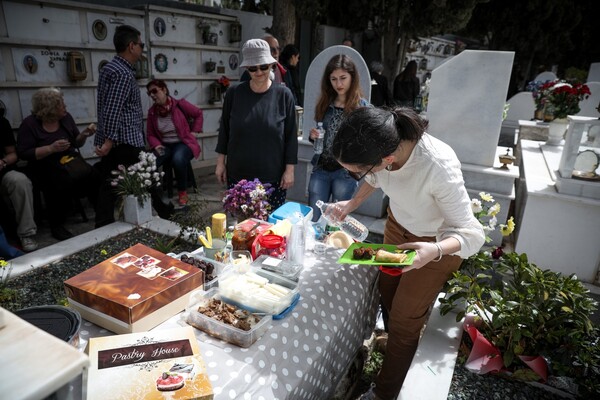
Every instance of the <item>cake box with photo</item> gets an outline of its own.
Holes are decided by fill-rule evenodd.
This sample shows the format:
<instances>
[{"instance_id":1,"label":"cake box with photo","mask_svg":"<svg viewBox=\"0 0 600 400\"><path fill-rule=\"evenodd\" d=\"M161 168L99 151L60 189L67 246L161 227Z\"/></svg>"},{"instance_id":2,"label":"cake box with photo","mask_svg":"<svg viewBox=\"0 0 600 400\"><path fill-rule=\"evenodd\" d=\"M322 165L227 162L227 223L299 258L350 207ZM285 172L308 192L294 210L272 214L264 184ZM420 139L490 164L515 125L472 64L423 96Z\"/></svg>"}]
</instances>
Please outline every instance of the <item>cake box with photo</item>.
<instances>
[{"instance_id":1,"label":"cake box with photo","mask_svg":"<svg viewBox=\"0 0 600 400\"><path fill-rule=\"evenodd\" d=\"M146 332L91 338L86 349L90 359L90 368L87 375L86 387L88 400L126 400L133 399L156 400L162 399L183 400L197 399L202 400L213 400L213 391L193 328L189 327L182 327Z\"/></svg>"},{"instance_id":2,"label":"cake box with photo","mask_svg":"<svg viewBox=\"0 0 600 400\"><path fill-rule=\"evenodd\" d=\"M204 283L204 274L202 270L141 244L136 244L77 275L65 281L64 286L70 306L79 311L83 318L116 333L127 333L147 331L175 315L186 307L191 292L202 287Z\"/></svg>"}]
</instances>

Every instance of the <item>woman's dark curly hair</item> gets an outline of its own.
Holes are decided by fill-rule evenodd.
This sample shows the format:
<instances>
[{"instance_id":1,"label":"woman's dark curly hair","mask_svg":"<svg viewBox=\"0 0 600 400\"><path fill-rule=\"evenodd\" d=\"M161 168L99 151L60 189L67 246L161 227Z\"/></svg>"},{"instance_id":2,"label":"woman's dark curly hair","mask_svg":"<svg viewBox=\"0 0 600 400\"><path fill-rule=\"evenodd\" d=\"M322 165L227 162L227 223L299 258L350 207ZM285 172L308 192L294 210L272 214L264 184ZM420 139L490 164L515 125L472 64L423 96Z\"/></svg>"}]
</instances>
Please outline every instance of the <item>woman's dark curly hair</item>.
<instances>
[{"instance_id":1,"label":"woman's dark curly hair","mask_svg":"<svg viewBox=\"0 0 600 400\"><path fill-rule=\"evenodd\" d=\"M371 107L362 107L351 112L343 121L338 130L333 142L331 150L334 157L341 163L357 165L363 167L368 167L381 164L383 158L393 153L398 147L401 141L418 141L422 136L426 127L426 123L413 109L401 107L390 109Z\"/></svg>"}]
</instances>

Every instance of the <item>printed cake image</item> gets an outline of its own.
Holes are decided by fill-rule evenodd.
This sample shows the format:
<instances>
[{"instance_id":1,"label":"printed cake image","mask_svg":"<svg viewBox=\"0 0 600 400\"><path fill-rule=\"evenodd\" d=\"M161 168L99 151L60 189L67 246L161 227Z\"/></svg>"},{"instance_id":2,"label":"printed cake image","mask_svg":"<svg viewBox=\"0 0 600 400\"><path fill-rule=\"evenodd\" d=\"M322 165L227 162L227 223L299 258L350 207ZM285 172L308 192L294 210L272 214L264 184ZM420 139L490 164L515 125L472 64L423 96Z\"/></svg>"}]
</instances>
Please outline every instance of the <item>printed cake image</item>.
<instances>
[{"instance_id":1,"label":"printed cake image","mask_svg":"<svg viewBox=\"0 0 600 400\"><path fill-rule=\"evenodd\" d=\"M184 386L186 380L193 380L195 376L195 368L194 364L182 364L176 363L170 368L168 372L163 372L161 376L157 379L156 383L158 391L172 391L180 389Z\"/></svg>"},{"instance_id":2,"label":"printed cake image","mask_svg":"<svg viewBox=\"0 0 600 400\"><path fill-rule=\"evenodd\" d=\"M176 328L129 334L91 338L87 349L90 359L90 368L87 381L87 400L168 400L213 400L213 391L193 328L189 327Z\"/></svg>"},{"instance_id":3,"label":"printed cake image","mask_svg":"<svg viewBox=\"0 0 600 400\"><path fill-rule=\"evenodd\" d=\"M157 379L156 383L158 391L172 391L180 389L184 386L185 382L184 381L184 377L175 373L163 372L161 376Z\"/></svg>"}]
</instances>

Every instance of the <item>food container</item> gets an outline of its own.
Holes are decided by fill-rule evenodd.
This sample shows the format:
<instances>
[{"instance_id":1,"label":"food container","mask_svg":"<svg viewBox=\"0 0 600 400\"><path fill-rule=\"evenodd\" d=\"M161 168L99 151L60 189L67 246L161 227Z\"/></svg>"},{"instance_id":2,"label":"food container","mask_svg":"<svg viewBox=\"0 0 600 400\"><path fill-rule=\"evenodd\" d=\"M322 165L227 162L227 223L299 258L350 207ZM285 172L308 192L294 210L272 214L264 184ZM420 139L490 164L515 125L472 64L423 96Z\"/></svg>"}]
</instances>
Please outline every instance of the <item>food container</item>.
<instances>
[{"instance_id":1,"label":"food container","mask_svg":"<svg viewBox=\"0 0 600 400\"><path fill-rule=\"evenodd\" d=\"M269 255L262 255L255 260L252 264L253 267L260 268L274 273L282 276L287 279L297 282L300 274L303 268L303 265L288 260L284 260L268 256Z\"/></svg>"},{"instance_id":2,"label":"food container","mask_svg":"<svg viewBox=\"0 0 600 400\"><path fill-rule=\"evenodd\" d=\"M233 250L244 250L251 251L256 237L267 230L273 224L257 219L248 219L241 222L234 227L232 239L232 244Z\"/></svg>"},{"instance_id":3,"label":"food container","mask_svg":"<svg viewBox=\"0 0 600 400\"><path fill-rule=\"evenodd\" d=\"M219 294L223 300L231 304L237 305L249 311L277 315L281 314L295 302L299 296L297 282L285 278L280 275L264 270L254 268L245 274L230 270L225 272L219 279Z\"/></svg>"},{"instance_id":4,"label":"food container","mask_svg":"<svg viewBox=\"0 0 600 400\"><path fill-rule=\"evenodd\" d=\"M82 320L80 315L76 310L61 306L55 305L41 306L27 308L14 312L17 316L33 325L58 338L77 348L79 344L79 332Z\"/></svg>"},{"instance_id":5,"label":"food container","mask_svg":"<svg viewBox=\"0 0 600 400\"><path fill-rule=\"evenodd\" d=\"M265 315L255 316L260 319L247 331L240 329L228 324L224 323L198 312L198 308L207 304L209 300L213 298L220 299L218 292L218 288L213 288L208 291L197 291L191 294L190 305L187 307L183 317L188 324L207 333L212 336L244 348L250 347L255 342L267 331L271 323L272 319L271 315Z\"/></svg>"},{"instance_id":6,"label":"food container","mask_svg":"<svg viewBox=\"0 0 600 400\"><path fill-rule=\"evenodd\" d=\"M258 236L252 250L253 260L263 255L281 259L285 258L286 252L286 242L284 237L278 235L270 234Z\"/></svg>"},{"instance_id":7,"label":"food container","mask_svg":"<svg viewBox=\"0 0 600 400\"><path fill-rule=\"evenodd\" d=\"M204 290L208 290L218 284L218 278L223 272L229 268L229 265L214 260L200 255L186 252L183 252L178 254L169 254L174 258L188 263L197 267L201 269L205 272L205 277ZM207 273L206 268L207 264L213 264L213 269L212 274ZM182 260L182 256L191 257L195 261L192 263Z\"/></svg>"},{"instance_id":8,"label":"food container","mask_svg":"<svg viewBox=\"0 0 600 400\"><path fill-rule=\"evenodd\" d=\"M311 222L313 215L313 211L312 207L304 204L288 201L270 214L267 221L274 224L281 220L288 219L295 219L298 214L302 215L307 223ZM292 223L296 223L293 220Z\"/></svg>"}]
</instances>

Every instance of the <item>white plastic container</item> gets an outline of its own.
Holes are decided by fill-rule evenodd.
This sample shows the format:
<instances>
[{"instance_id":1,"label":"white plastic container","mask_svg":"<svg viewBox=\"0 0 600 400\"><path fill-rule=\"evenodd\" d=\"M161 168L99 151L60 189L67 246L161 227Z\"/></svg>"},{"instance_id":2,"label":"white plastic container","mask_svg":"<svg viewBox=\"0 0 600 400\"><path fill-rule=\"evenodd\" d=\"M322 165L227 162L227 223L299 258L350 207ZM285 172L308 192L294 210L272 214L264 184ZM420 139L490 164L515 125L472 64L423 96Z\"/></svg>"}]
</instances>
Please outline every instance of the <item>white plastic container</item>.
<instances>
[{"instance_id":1,"label":"white plastic container","mask_svg":"<svg viewBox=\"0 0 600 400\"><path fill-rule=\"evenodd\" d=\"M253 268L252 270L244 274L239 273L235 271L226 271L219 279L218 292L222 299L230 304L238 305L248 311L278 315L291 305L294 300L298 297L298 284L277 274L272 273L268 271ZM273 293L282 288L285 289L277 295Z\"/></svg>"},{"instance_id":2,"label":"white plastic container","mask_svg":"<svg viewBox=\"0 0 600 400\"><path fill-rule=\"evenodd\" d=\"M262 255L252 262L252 266L257 268L261 268L268 271L282 276L287 279L297 282L302 271L304 265L287 260L283 260L267 256L268 255Z\"/></svg>"},{"instance_id":3,"label":"white plastic container","mask_svg":"<svg viewBox=\"0 0 600 400\"><path fill-rule=\"evenodd\" d=\"M205 276L204 290L208 290L217 285L219 276L220 276L227 270L231 268L231 266L214 260L200 255L186 252L184 252L177 254L168 254L172 257L181 260L181 257L184 255L209 263L213 264L214 268L213 275L214 279L207 281Z\"/></svg>"}]
</instances>

